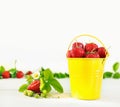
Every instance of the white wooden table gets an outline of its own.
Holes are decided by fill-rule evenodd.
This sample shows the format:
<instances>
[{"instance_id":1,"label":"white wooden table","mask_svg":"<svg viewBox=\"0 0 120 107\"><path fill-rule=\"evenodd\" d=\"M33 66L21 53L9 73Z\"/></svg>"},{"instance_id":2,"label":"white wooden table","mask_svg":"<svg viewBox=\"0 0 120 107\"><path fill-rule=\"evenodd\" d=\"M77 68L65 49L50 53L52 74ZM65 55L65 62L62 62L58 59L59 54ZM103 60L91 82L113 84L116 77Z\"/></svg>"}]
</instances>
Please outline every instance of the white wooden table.
<instances>
[{"instance_id":1,"label":"white wooden table","mask_svg":"<svg viewBox=\"0 0 120 107\"><path fill-rule=\"evenodd\" d=\"M21 93L18 92L18 87L26 80L22 79L11 79L9 80L0 80L0 107L33 107L67 107L67 106L70 107L120 107L120 80L111 79L107 79L103 80L103 85L102 89L101 98L98 100L94 100L90 101L86 100L78 100L70 97L70 90L69 83L69 79L65 79L59 80L63 86L64 88L66 97L62 97L62 95L61 94L61 98L47 98L37 99L25 96Z\"/></svg>"}]
</instances>

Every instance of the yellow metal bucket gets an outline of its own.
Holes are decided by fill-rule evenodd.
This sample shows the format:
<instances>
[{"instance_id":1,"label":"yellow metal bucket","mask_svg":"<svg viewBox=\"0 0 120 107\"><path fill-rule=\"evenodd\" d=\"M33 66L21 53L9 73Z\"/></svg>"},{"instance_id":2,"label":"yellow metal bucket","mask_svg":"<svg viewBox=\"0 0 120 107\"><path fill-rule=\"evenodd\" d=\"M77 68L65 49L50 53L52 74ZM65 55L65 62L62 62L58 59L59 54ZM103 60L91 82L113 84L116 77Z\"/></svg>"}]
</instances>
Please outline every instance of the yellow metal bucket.
<instances>
[{"instance_id":1,"label":"yellow metal bucket","mask_svg":"<svg viewBox=\"0 0 120 107\"><path fill-rule=\"evenodd\" d=\"M71 93L72 97L78 98L79 99L92 100L99 99L100 97L101 92L102 82L104 67L105 62L106 58L67 58L68 60L68 68L70 76L70 81ZM81 35L79 36L89 36L95 38L96 38L96 37L86 34ZM99 41L103 44L100 40L96 39ZM79 37L78 35L77 38Z\"/></svg>"}]
</instances>

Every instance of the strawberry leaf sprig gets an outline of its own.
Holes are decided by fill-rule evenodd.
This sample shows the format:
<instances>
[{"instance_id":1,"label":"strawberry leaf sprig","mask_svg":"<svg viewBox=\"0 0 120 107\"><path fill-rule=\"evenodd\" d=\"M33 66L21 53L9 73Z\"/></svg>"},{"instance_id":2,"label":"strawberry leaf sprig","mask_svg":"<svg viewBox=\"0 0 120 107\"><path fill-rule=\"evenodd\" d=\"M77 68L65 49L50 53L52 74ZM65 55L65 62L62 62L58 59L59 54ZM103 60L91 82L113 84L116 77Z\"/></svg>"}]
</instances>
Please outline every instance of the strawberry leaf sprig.
<instances>
[{"instance_id":1,"label":"strawberry leaf sprig","mask_svg":"<svg viewBox=\"0 0 120 107\"><path fill-rule=\"evenodd\" d=\"M63 88L59 82L58 83L57 78L56 80L52 72L49 68L47 69L42 68L40 71L40 82L41 80L40 91L42 92L46 91L46 94L50 92L52 88L50 87L53 87L57 92L62 93L63 93ZM44 94L41 96L46 97L46 95Z\"/></svg>"},{"instance_id":2,"label":"strawberry leaf sprig","mask_svg":"<svg viewBox=\"0 0 120 107\"><path fill-rule=\"evenodd\" d=\"M113 70L112 71L108 71L104 72L103 77L103 79L107 78L111 78L118 79L120 78L120 74L119 70L120 64L119 62L115 62L112 67Z\"/></svg>"},{"instance_id":3,"label":"strawberry leaf sprig","mask_svg":"<svg viewBox=\"0 0 120 107\"><path fill-rule=\"evenodd\" d=\"M57 79L55 79L54 75L50 69L48 67L47 69L41 68L41 69L40 71L35 73L31 75L27 75L26 77L27 83L22 85L21 87L20 85L19 92L23 92L25 96L26 95L32 97L38 98L41 97L47 97L49 93L52 89L52 88L56 90L57 92L62 93L63 93L63 88L61 84L59 83Z\"/></svg>"},{"instance_id":4,"label":"strawberry leaf sprig","mask_svg":"<svg viewBox=\"0 0 120 107\"><path fill-rule=\"evenodd\" d=\"M69 74L65 72L66 73L59 72L55 72L54 75L54 77L60 79L69 78Z\"/></svg>"}]
</instances>

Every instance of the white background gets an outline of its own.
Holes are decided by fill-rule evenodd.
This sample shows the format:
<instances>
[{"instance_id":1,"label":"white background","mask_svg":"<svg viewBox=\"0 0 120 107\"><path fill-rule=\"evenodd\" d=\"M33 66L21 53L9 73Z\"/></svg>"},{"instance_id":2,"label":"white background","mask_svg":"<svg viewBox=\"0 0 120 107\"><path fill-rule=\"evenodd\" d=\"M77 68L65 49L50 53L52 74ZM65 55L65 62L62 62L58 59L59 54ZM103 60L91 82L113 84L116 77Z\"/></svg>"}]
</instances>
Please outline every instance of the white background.
<instances>
[{"instance_id":1,"label":"white background","mask_svg":"<svg viewBox=\"0 0 120 107\"><path fill-rule=\"evenodd\" d=\"M116 61L120 61L120 50L119 46L120 26L120 9L119 0L0 0L0 65L4 65L7 68L13 67L15 58L17 61L17 65L18 69L25 70L35 70L41 66L45 67L49 67L55 71L67 72L67 64L66 53L68 45L73 38L78 35L84 33L88 33L98 37L105 45L108 49L110 56L106 63L105 70L112 70L111 65Z\"/></svg>"}]
</instances>

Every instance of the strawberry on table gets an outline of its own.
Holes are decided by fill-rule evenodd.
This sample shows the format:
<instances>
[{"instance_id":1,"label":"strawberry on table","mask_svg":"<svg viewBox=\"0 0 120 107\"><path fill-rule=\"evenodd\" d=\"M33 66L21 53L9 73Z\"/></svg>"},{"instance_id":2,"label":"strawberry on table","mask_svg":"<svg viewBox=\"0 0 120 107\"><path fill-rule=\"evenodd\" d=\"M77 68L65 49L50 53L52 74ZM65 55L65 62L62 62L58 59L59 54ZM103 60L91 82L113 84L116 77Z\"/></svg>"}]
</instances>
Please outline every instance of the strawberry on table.
<instances>
[{"instance_id":1,"label":"strawberry on table","mask_svg":"<svg viewBox=\"0 0 120 107\"><path fill-rule=\"evenodd\" d=\"M9 71L5 71L2 73L2 77L5 78L10 78L10 72Z\"/></svg>"},{"instance_id":2,"label":"strawberry on table","mask_svg":"<svg viewBox=\"0 0 120 107\"><path fill-rule=\"evenodd\" d=\"M34 80L28 87L28 88L26 89L31 90L37 93L40 93L40 80Z\"/></svg>"},{"instance_id":3,"label":"strawberry on table","mask_svg":"<svg viewBox=\"0 0 120 107\"><path fill-rule=\"evenodd\" d=\"M21 71L17 71L16 76L18 78L23 78L24 77L24 73Z\"/></svg>"},{"instance_id":4,"label":"strawberry on table","mask_svg":"<svg viewBox=\"0 0 120 107\"><path fill-rule=\"evenodd\" d=\"M32 73L32 71L27 71L25 75L31 75Z\"/></svg>"},{"instance_id":5,"label":"strawberry on table","mask_svg":"<svg viewBox=\"0 0 120 107\"><path fill-rule=\"evenodd\" d=\"M27 79L27 83L20 86L19 91L19 92L23 92L24 94L28 96L37 98L41 97L45 97L46 98L48 94L52 89L52 88L56 90L57 92L62 93L63 93L63 87L61 85L53 75L54 75L50 69L49 68L45 69L42 67L40 71L39 70L40 78L37 79L31 78L30 82L28 78L25 79ZM28 77L33 77L31 76L25 76Z\"/></svg>"}]
</instances>

